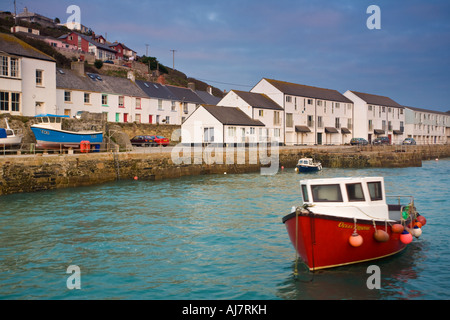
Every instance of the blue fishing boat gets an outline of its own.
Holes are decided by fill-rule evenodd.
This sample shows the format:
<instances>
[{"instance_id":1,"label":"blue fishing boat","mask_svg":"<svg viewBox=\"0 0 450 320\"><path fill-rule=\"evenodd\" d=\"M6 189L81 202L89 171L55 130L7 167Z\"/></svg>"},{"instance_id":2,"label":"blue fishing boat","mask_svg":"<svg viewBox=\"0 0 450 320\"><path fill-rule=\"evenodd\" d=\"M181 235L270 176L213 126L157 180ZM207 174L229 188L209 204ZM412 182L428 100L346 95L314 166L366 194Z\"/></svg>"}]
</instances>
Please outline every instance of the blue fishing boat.
<instances>
[{"instance_id":1,"label":"blue fishing boat","mask_svg":"<svg viewBox=\"0 0 450 320\"><path fill-rule=\"evenodd\" d=\"M320 171L322 170L322 166L320 162L314 162L312 158L301 158L298 162L296 166L296 172L300 173L303 172L315 172Z\"/></svg>"},{"instance_id":2,"label":"blue fishing boat","mask_svg":"<svg viewBox=\"0 0 450 320\"><path fill-rule=\"evenodd\" d=\"M62 119L69 118L69 116L46 114L36 115L36 123L31 126L32 131L35 136L37 144L35 147L49 149L72 148L79 148L82 141L83 142L89 142L90 147L98 150L103 140L103 132L99 131L77 131L79 132L62 130Z\"/></svg>"}]
</instances>

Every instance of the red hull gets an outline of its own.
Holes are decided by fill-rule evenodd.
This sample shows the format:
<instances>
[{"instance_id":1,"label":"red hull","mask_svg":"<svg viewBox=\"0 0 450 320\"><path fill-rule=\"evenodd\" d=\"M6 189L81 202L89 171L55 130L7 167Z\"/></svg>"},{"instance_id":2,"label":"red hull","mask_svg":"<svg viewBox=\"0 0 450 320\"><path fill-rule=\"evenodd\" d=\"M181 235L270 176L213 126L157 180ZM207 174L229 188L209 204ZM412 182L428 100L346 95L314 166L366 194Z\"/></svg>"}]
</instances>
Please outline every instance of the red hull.
<instances>
[{"instance_id":1,"label":"red hull","mask_svg":"<svg viewBox=\"0 0 450 320\"><path fill-rule=\"evenodd\" d=\"M363 242L361 246L357 247L350 246L349 238L354 231L354 221L347 218L340 218L317 214L297 215L294 213L287 216L283 219L291 241L299 255L311 270L315 270L334 267L377 259L392 255L399 252L407 246L401 242L399 233L393 233L389 224L387 226L387 231L390 239L386 242L379 242L374 239L374 226L371 220L361 220L357 221L357 233L363 237ZM383 222L376 225L376 228L385 231L385 223Z\"/></svg>"}]
</instances>

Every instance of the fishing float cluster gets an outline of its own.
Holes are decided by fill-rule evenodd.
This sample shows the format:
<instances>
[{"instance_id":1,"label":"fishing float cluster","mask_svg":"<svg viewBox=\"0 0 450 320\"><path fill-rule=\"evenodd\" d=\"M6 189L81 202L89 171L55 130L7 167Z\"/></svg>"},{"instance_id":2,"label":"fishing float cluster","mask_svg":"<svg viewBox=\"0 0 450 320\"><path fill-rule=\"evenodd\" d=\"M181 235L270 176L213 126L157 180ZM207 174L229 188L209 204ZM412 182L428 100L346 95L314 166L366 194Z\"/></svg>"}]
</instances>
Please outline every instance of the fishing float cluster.
<instances>
[{"instance_id":1,"label":"fishing float cluster","mask_svg":"<svg viewBox=\"0 0 450 320\"><path fill-rule=\"evenodd\" d=\"M410 209L408 205L402 212L402 218L401 223L393 224L391 228L392 233L400 234L399 239L402 243L407 244L411 243L413 241L413 237L418 238L422 235L422 228L426 223L426 218L418 213L414 214L414 217L410 223L406 226L406 221L410 215L409 211ZM378 242L387 242L390 238L387 227L387 222L385 225L385 230L377 229L373 221L375 230L373 235L374 239ZM355 228L353 234L349 238L349 244L354 247L360 247L363 243L363 237L358 234L356 227L356 219L355 221Z\"/></svg>"}]
</instances>

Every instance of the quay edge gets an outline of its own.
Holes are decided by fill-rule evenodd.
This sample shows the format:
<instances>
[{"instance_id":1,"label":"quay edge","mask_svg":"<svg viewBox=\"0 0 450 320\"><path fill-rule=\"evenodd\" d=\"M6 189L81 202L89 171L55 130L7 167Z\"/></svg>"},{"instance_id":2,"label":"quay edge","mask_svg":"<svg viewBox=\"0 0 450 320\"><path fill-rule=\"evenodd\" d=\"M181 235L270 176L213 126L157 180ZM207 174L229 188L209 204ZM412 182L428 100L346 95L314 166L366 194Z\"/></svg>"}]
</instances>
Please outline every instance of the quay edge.
<instances>
[{"instance_id":1,"label":"quay edge","mask_svg":"<svg viewBox=\"0 0 450 320\"><path fill-rule=\"evenodd\" d=\"M247 150L244 164L226 164L226 156L225 152L223 164L195 164L193 159L191 164L176 164L172 162L171 152L157 153L141 153L133 152L113 154L114 153L66 154L0 156L0 195L48 190L71 187L94 185L112 181L132 179L137 176L139 180L155 180L207 174L222 174L226 172L230 174L241 173L258 172L261 168L260 164L249 163L249 156ZM420 167L423 160L440 159L450 157L450 145L432 145L428 146L416 146L401 150L394 148L366 148L360 149L353 147L279 147L279 167L293 168L300 157L312 157L321 162L324 168L330 167L339 168L395 167ZM235 161L238 156L235 152Z\"/></svg>"}]
</instances>

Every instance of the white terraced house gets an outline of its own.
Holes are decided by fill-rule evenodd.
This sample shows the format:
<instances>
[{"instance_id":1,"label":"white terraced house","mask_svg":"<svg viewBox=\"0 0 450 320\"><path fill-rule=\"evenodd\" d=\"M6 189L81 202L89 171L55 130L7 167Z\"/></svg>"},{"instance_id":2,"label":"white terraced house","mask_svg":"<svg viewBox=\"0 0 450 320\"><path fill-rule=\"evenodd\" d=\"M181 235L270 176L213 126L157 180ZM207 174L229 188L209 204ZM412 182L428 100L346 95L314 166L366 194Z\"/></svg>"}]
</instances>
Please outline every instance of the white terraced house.
<instances>
[{"instance_id":1,"label":"white terraced house","mask_svg":"<svg viewBox=\"0 0 450 320\"><path fill-rule=\"evenodd\" d=\"M388 97L377 95L347 90L344 95L354 103L354 117L355 121L354 130L354 137L366 139L370 144L376 137L387 136L392 144L401 144L405 137L404 133L405 127L405 116L404 107Z\"/></svg>"},{"instance_id":2,"label":"white terraced house","mask_svg":"<svg viewBox=\"0 0 450 320\"><path fill-rule=\"evenodd\" d=\"M42 113L50 113L55 112L56 106L56 79L55 75L56 63L54 59L13 36L0 33L0 113L10 113L11 115L32 116Z\"/></svg>"},{"instance_id":3,"label":"white terraced house","mask_svg":"<svg viewBox=\"0 0 450 320\"><path fill-rule=\"evenodd\" d=\"M353 114L353 102L337 91L328 89L264 78L250 90L252 92L265 94L283 108L283 115L281 116L284 134L284 144L289 145L337 145L349 143L352 137L352 132L353 124L352 120Z\"/></svg>"}]
</instances>

